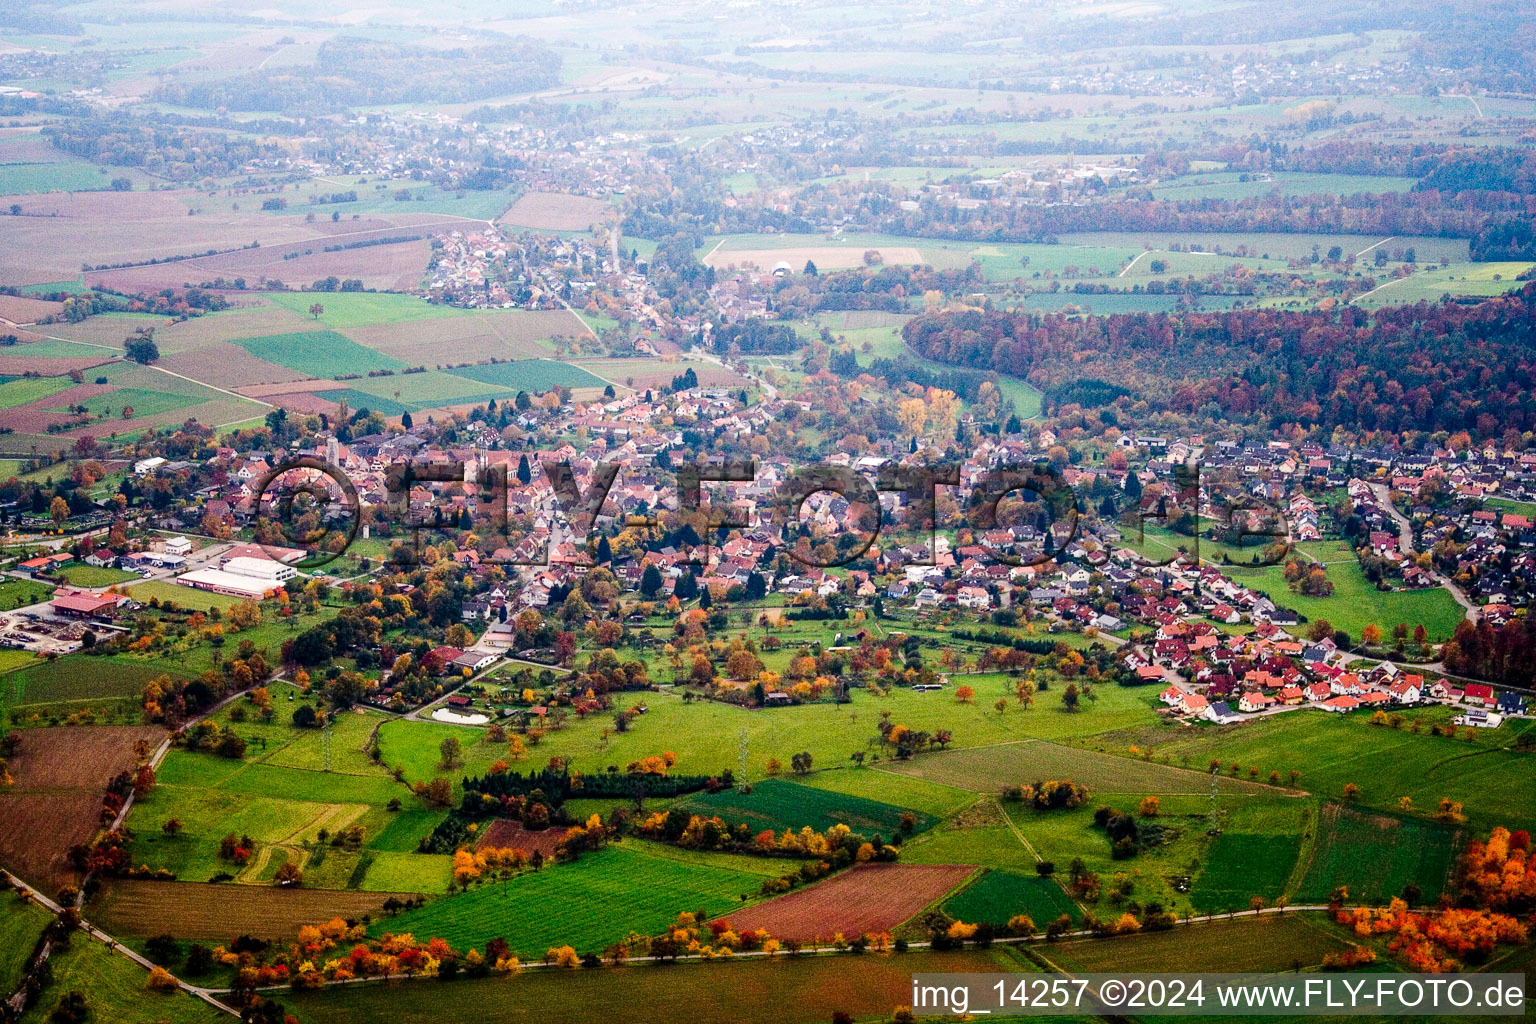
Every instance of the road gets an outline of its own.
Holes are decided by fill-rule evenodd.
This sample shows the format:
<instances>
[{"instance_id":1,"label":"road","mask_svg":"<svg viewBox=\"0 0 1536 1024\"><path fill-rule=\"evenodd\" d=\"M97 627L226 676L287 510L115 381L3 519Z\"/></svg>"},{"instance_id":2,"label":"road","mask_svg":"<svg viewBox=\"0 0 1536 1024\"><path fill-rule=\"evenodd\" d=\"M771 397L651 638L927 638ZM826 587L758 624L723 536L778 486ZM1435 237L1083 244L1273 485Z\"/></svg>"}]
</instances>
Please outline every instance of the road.
<instances>
[{"instance_id":1,"label":"road","mask_svg":"<svg viewBox=\"0 0 1536 1024\"><path fill-rule=\"evenodd\" d=\"M1399 527L1399 549L1404 553L1414 550L1414 536L1411 523L1391 502L1389 486L1383 483L1369 483L1369 487L1380 505L1388 512ZM1426 572L1442 587L1448 591L1465 612L1465 618L1475 624L1480 616L1480 610L1457 585L1432 565Z\"/></svg>"}]
</instances>

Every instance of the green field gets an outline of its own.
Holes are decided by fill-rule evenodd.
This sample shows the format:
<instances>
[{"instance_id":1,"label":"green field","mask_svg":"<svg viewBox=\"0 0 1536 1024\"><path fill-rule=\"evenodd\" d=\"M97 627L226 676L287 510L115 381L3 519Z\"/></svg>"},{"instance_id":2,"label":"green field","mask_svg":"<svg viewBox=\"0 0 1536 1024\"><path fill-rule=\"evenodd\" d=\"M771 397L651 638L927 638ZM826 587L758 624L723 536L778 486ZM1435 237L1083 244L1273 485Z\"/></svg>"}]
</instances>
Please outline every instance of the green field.
<instances>
[{"instance_id":1,"label":"green field","mask_svg":"<svg viewBox=\"0 0 1536 1024\"><path fill-rule=\"evenodd\" d=\"M1247 909L1250 899L1258 895L1270 904L1283 894L1302 845L1300 836L1277 833L1248 833L1225 831L1217 840L1191 894L1191 901L1197 909L1207 912L1219 912L1231 909Z\"/></svg>"},{"instance_id":2,"label":"green field","mask_svg":"<svg viewBox=\"0 0 1536 1024\"><path fill-rule=\"evenodd\" d=\"M1114 940L1082 940L1058 944L1049 948L1050 958L1069 970L1088 972L1162 972L1174 965L1181 971L1290 971L1298 961L1303 967L1319 964L1326 953L1344 950L1345 944L1324 924L1299 913L1196 924Z\"/></svg>"},{"instance_id":3,"label":"green field","mask_svg":"<svg viewBox=\"0 0 1536 1024\"><path fill-rule=\"evenodd\" d=\"M104 169L83 163L0 163L0 195L13 195L62 191L95 191L109 188L111 178Z\"/></svg>"},{"instance_id":4,"label":"green field","mask_svg":"<svg viewBox=\"0 0 1536 1024\"><path fill-rule=\"evenodd\" d=\"M37 377L29 378L19 377L0 383L0 409L14 408L52 395L73 386L73 382L65 376L57 377Z\"/></svg>"},{"instance_id":5,"label":"green field","mask_svg":"<svg viewBox=\"0 0 1536 1024\"><path fill-rule=\"evenodd\" d=\"M938 818L947 817L976 799L971 792L876 769L848 769L844 770L814 772L796 779L797 784L871 799L913 810Z\"/></svg>"},{"instance_id":6,"label":"green field","mask_svg":"<svg viewBox=\"0 0 1536 1024\"><path fill-rule=\"evenodd\" d=\"M1063 913L1077 918L1077 908L1055 881L1017 872L993 870L988 872L945 902L942 909L956 919L970 923L987 923L1002 926L1015 914L1027 914L1041 931Z\"/></svg>"},{"instance_id":7,"label":"green field","mask_svg":"<svg viewBox=\"0 0 1536 1024\"><path fill-rule=\"evenodd\" d=\"M230 340L258 357L315 378L326 378L367 373L373 370L397 370L405 368L407 364L361 345L333 330L318 329L307 331Z\"/></svg>"},{"instance_id":8,"label":"green field","mask_svg":"<svg viewBox=\"0 0 1536 1024\"><path fill-rule=\"evenodd\" d=\"M1345 174L1324 174L1289 172L1272 175L1268 180L1240 181L1238 172L1195 174L1172 180L1151 190L1156 198L1166 200L1180 200L1202 198L1241 199L1264 195L1273 192L1289 197L1319 194L1348 195L1360 193L1408 192L1416 182L1415 178Z\"/></svg>"},{"instance_id":9,"label":"green field","mask_svg":"<svg viewBox=\"0 0 1536 1024\"><path fill-rule=\"evenodd\" d=\"M44 1022L63 994L76 990L82 993L91 1012L88 1020L118 1024L208 1024L230 1018L184 992L158 993L146 991L146 970L122 955L109 952L104 945L76 933L67 949L55 952L50 958L54 980L43 993L37 1006L21 1019L29 1024Z\"/></svg>"},{"instance_id":10,"label":"green field","mask_svg":"<svg viewBox=\"0 0 1536 1024\"><path fill-rule=\"evenodd\" d=\"M456 948L479 947L494 937L504 936L520 955L539 958L549 947L568 944L583 952L598 950L635 930L648 934L660 932L683 911L702 910L714 917L742 904L743 893L756 900L762 878L754 874L651 855L626 843L585 856L575 863L550 866L539 872L524 874L506 883L493 882L374 924L373 932L410 932L418 936L443 937Z\"/></svg>"},{"instance_id":11,"label":"green field","mask_svg":"<svg viewBox=\"0 0 1536 1024\"><path fill-rule=\"evenodd\" d=\"M131 407L135 419L181 410L207 400L207 395L149 388L117 387L106 393L75 403L86 408L93 415L110 419L116 414L120 416L123 409ZM172 383L174 378L165 377L165 383ZM123 420L129 424L133 420Z\"/></svg>"},{"instance_id":12,"label":"green field","mask_svg":"<svg viewBox=\"0 0 1536 1024\"><path fill-rule=\"evenodd\" d=\"M1273 769L1285 776L1292 768L1301 772L1298 786L1330 799L1341 799L1346 783L1359 786L1361 805L1394 810L1402 796L1411 797L1418 813L1429 813L1444 796L1463 803L1474 828L1483 829L1536 819L1536 790L1508 783L1526 770L1522 756L1510 749L1519 733L1534 727L1531 722L1509 723L1497 730L1475 730L1472 739L1429 736L1429 724L1449 722L1453 710L1437 707L1405 713L1409 723L1418 718L1424 731L1415 735L1407 726L1399 730L1370 725L1365 715L1340 715L1303 711L1218 728L1129 730L1093 739L1095 744L1122 750L1132 745L1202 767L1213 758L1225 765L1257 766L1261 780Z\"/></svg>"},{"instance_id":13,"label":"green field","mask_svg":"<svg viewBox=\"0 0 1536 1024\"><path fill-rule=\"evenodd\" d=\"M1208 793L1212 784L1206 774L1155 763L1130 760L1053 743L1036 741L939 752L892 766L891 770L917 778L985 793L996 793L1005 785L1069 779L1084 785L1094 794L1162 795ZM1226 791L1247 791L1250 785L1224 778L1219 785Z\"/></svg>"},{"instance_id":14,"label":"green field","mask_svg":"<svg viewBox=\"0 0 1536 1024\"><path fill-rule=\"evenodd\" d=\"M1387 636L1398 623L1406 623L1411 630L1418 625L1424 625L1432 641L1448 639L1465 614L1451 595L1441 588L1396 592L1379 591L1366 580L1358 565L1334 564L1328 567L1327 574L1335 589L1330 597L1318 598L1292 593L1283 576L1283 565L1255 569L1232 566L1226 570L1236 582L1265 593L1281 606L1294 609L1309 621L1325 619L1337 629L1345 630L1357 642L1365 625L1376 624Z\"/></svg>"},{"instance_id":15,"label":"green field","mask_svg":"<svg viewBox=\"0 0 1536 1024\"><path fill-rule=\"evenodd\" d=\"M327 400L339 403L345 401L349 409L354 413L366 409L386 417L394 417L419 410L420 406L396 401L391 398L370 394L357 388L347 388L338 390L329 390L323 393Z\"/></svg>"},{"instance_id":16,"label":"green field","mask_svg":"<svg viewBox=\"0 0 1536 1024\"><path fill-rule=\"evenodd\" d=\"M319 294L310 292L269 292L263 296L268 302L308 317L311 304L320 303L325 311L315 320L318 324L330 329L342 329L391 323L399 323L473 314L469 311L452 306L430 303L414 296L389 293L340 292Z\"/></svg>"},{"instance_id":17,"label":"green field","mask_svg":"<svg viewBox=\"0 0 1536 1024\"><path fill-rule=\"evenodd\" d=\"M453 375L486 384L534 393L545 392L556 386L564 386L573 388L605 386L602 379L579 367L564 362L542 359L526 359L497 363L453 368Z\"/></svg>"},{"instance_id":18,"label":"green field","mask_svg":"<svg viewBox=\"0 0 1536 1024\"><path fill-rule=\"evenodd\" d=\"M1350 901L1378 905L1400 895L1405 885L1418 885L1423 903L1433 905L1444 890L1462 835L1452 826L1392 815L1363 813L1345 805L1329 804L1324 807L1313 850L1296 894L1296 902L1325 902L1337 886L1347 886Z\"/></svg>"},{"instance_id":19,"label":"green field","mask_svg":"<svg viewBox=\"0 0 1536 1024\"><path fill-rule=\"evenodd\" d=\"M1005 823L1006 819L994 815L984 820L995 822L974 827L961 827L949 822L902 844L901 862L917 864L970 864L1013 871L1022 874L1034 872L1035 858L1018 834Z\"/></svg>"},{"instance_id":20,"label":"green field","mask_svg":"<svg viewBox=\"0 0 1536 1024\"><path fill-rule=\"evenodd\" d=\"M410 852L446 812L427 808L369 759L364 749L382 713L354 711L337 715L328 731L294 728L290 719L299 702L295 688L281 684L270 686L274 715L268 724L246 700L222 709L213 719L246 740L246 758L238 760L176 749L162 763L156 788L136 805L131 822L137 834L133 855L139 862L170 870L186 881L205 881L220 873L230 873L242 882L266 882L285 859L301 862L308 886L441 893L452 877L448 857L425 857ZM244 869L218 857L219 838L228 834L248 835L257 842L256 857ZM356 824L365 830L361 850L317 846L321 829L336 835ZM179 835L165 835L158 826L173 816L184 825ZM404 805L396 812L386 808L395 798Z\"/></svg>"},{"instance_id":21,"label":"green field","mask_svg":"<svg viewBox=\"0 0 1536 1024\"><path fill-rule=\"evenodd\" d=\"M1041 695L1033 709L1021 710L1015 705L1000 715L990 706L995 697L1014 693L1009 678L1001 674L966 677L977 693L975 704L961 704L948 692L918 694L902 688L880 698L855 690L848 705L805 705L754 711L714 702L687 704L671 694L659 694L648 700L649 712L636 718L628 732L603 734L610 722L598 716L570 721L564 729L548 733L528 754L541 762L553 754L570 758L575 768L591 773L672 749L678 756L676 772L711 775L740 764L741 732L747 732L749 780L762 780L767 759L776 758L787 768L793 753L811 752L815 768L849 765L849 755L860 750L870 758L885 756L878 743L878 720L882 711L914 730L952 729L956 748L1031 738L1068 739L1138 723L1155 724L1154 695L1133 688L1100 686L1077 714L1063 712L1053 693ZM390 721L380 730L386 763L403 765L410 780L429 780L438 773L438 744L449 734L463 739L467 774L479 774L507 754L504 746L478 742L478 732L439 723ZM953 754L924 755L909 765L896 766L903 774L961 789L976 789L964 772L928 775L925 766L938 766ZM878 787L857 794L881 800Z\"/></svg>"},{"instance_id":22,"label":"green field","mask_svg":"<svg viewBox=\"0 0 1536 1024\"><path fill-rule=\"evenodd\" d=\"M44 704L63 701L77 701L137 696L148 681L166 673L165 669L105 658L77 655L49 661L42 661L0 678L0 697L8 692L13 705Z\"/></svg>"},{"instance_id":23,"label":"green field","mask_svg":"<svg viewBox=\"0 0 1536 1024\"><path fill-rule=\"evenodd\" d=\"M802 786L780 779L768 779L754 785L750 795L729 789L715 794L696 794L681 801L679 805L695 813L720 817L730 825L745 822L750 824L755 832L764 829L779 831L809 826L821 832L835 824L846 824L856 833L890 838L897 831L904 808L871 799ZM937 819L914 811L918 831L931 827Z\"/></svg>"},{"instance_id":24,"label":"green field","mask_svg":"<svg viewBox=\"0 0 1536 1024\"><path fill-rule=\"evenodd\" d=\"M1356 299L1356 304L1369 308L1384 305L1406 304L1420 301L1437 302L1445 296L1495 296L1523 286L1517 277L1531 269L1532 264L1524 262L1466 263L1462 262L1444 268L1436 267L1399 279L1378 275L1378 288Z\"/></svg>"},{"instance_id":25,"label":"green field","mask_svg":"<svg viewBox=\"0 0 1536 1024\"><path fill-rule=\"evenodd\" d=\"M825 1024L831 1007L843 1009L860 1021L888 1020L892 1007L909 1003L913 972L954 971L1032 972L1034 968L1002 947L946 953L915 951L899 956L813 957L791 960L786 957L599 970L530 972L515 978L454 982L451 1013L456 1024L587 1024L592 1021L621 1021L625 1024L673 1024L680 1020L742 1024ZM386 1020L394 1024L436 1024L444 1019L444 990L431 982L400 985L351 985L280 997L285 1006L307 1024L361 1024ZM1085 1024L1078 1018L1058 1017L1059 1024Z\"/></svg>"},{"instance_id":26,"label":"green field","mask_svg":"<svg viewBox=\"0 0 1536 1024\"><path fill-rule=\"evenodd\" d=\"M52 914L30 901L23 903L12 894L7 894L0 906L0 991L14 992L20 984L26 967L44 930L53 919Z\"/></svg>"}]
</instances>

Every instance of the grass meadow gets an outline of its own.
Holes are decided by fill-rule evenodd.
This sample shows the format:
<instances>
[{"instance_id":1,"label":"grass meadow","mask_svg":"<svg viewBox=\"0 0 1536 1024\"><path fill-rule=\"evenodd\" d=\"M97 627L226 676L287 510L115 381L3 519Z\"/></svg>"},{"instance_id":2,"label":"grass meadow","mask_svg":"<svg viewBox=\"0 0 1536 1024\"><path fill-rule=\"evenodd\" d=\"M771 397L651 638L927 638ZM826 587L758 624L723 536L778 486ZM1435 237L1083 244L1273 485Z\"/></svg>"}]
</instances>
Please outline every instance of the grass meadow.
<instances>
[{"instance_id":1,"label":"grass meadow","mask_svg":"<svg viewBox=\"0 0 1536 1024\"><path fill-rule=\"evenodd\" d=\"M649 935L661 931L682 912L700 910L715 917L758 897L761 876L727 868L651 855L626 841L567 864L553 865L504 882L488 882L450 899L435 901L372 926L375 933L402 932L443 937L457 948L481 947L492 938L503 936L520 955L539 959L548 947L570 944L580 952L595 951L624 938L632 929Z\"/></svg>"}]
</instances>

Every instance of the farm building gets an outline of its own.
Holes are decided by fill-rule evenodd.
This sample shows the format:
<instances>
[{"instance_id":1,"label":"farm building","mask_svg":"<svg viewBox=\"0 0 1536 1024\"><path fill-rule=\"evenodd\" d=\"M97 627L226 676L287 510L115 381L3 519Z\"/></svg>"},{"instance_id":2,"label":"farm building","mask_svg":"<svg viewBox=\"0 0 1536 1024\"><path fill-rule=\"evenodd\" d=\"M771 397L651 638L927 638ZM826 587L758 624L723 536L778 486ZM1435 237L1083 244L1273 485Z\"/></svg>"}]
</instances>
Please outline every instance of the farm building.
<instances>
[{"instance_id":1,"label":"farm building","mask_svg":"<svg viewBox=\"0 0 1536 1024\"><path fill-rule=\"evenodd\" d=\"M101 594L73 588L64 587L56 590L51 599L51 607L55 614L75 618L89 618L113 612L127 598L117 594Z\"/></svg>"}]
</instances>

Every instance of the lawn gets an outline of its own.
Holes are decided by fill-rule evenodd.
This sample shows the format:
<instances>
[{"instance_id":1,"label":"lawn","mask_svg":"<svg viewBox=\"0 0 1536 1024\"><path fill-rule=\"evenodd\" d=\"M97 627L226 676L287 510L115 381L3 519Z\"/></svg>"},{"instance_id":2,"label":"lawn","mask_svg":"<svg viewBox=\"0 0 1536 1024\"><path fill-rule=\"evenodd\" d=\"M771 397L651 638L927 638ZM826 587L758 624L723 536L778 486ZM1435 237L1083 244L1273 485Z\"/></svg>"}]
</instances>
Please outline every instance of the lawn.
<instances>
[{"instance_id":1,"label":"lawn","mask_svg":"<svg viewBox=\"0 0 1536 1024\"><path fill-rule=\"evenodd\" d=\"M79 564L64 567L59 573L71 586L94 588L108 586L127 581L140 578L138 574L124 570Z\"/></svg>"},{"instance_id":2,"label":"lawn","mask_svg":"<svg viewBox=\"0 0 1536 1024\"><path fill-rule=\"evenodd\" d=\"M992 869L944 903L942 910L953 918L970 923L987 923L1002 926L1015 914L1027 914L1041 930L1062 914L1077 918L1077 908L1055 881L1030 874Z\"/></svg>"},{"instance_id":3,"label":"lawn","mask_svg":"<svg viewBox=\"0 0 1536 1024\"><path fill-rule=\"evenodd\" d=\"M809 826L821 832L835 824L847 824L854 832L890 838L897 830L904 808L858 796L802 786L780 779L768 779L754 785L750 795L729 789L715 794L696 794L681 801L679 805L695 813L720 817L730 825L747 822L755 832L765 829L780 831ZM937 819L929 815L913 812L916 818L916 830L923 830L932 826Z\"/></svg>"},{"instance_id":4,"label":"lawn","mask_svg":"<svg viewBox=\"0 0 1536 1024\"><path fill-rule=\"evenodd\" d=\"M8 609L27 606L45 601L53 590L50 586L41 582L22 580L11 578L2 578L0 582L0 609Z\"/></svg>"},{"instance_id":5,"label":"lawn","mask_svg":"<svg viewBox=\"0 0 1536 1024\"><path fill-rule=\"evenodd\" d=\"M1346 886L1350 901L1379 905L1402 893L1405 886L1412 884L1420 889L1422 902L1432 905L1444 890L1462 837L1458 828L1428 821L1378 813L1365 813L1348 806L1331 803L1324 806L1313 848L1296 894L1296 902L1325 902L1338 886Z\"/></svg>"},{"instance_id":6,"label":"lawn","mask_svg":"<svg viewBox=\"0 0 1536 1024\"><path fill-rule=\"evenodd\" d=\"M493 882L374 924L373 933L403 932L444 938L457 948L480 947L496 936L504 936L521 956L539 958L549 947L568 944L583 952L598 951L634 930L647 934L659 933L683 911L701 910L713 917L742 905L742 894L757 899L762 879L757 875L708 865L652 856L621 843L572 863L524 874L508 882Z\"/></svg>"},{"instance_id":7,"label":"lawn","mask_svg":"<svg viewBox=\"0 0 1536 1024\"><path fill-rule=\"evenodd\" d=\"M257 357L315 378L326 378L363 374L373 370L401 370L408 364L365 347L332 330L317 329L308 331L231 340Z\"/></svg>"},{"instance_id":8,"label":"lawn","mask_svg":"<svg viewBox=\"0 0 1536 1024\"><path fill-rule=\"evenodd\" d=\"M206 611L214 607L223 611L242 601L238 597L205 591L175 583L168 580L149 580L124 589L136 601L146 603L153 598L158 598L162 603L171 602L182 608Z\"/></svg>"}]
</instances>

